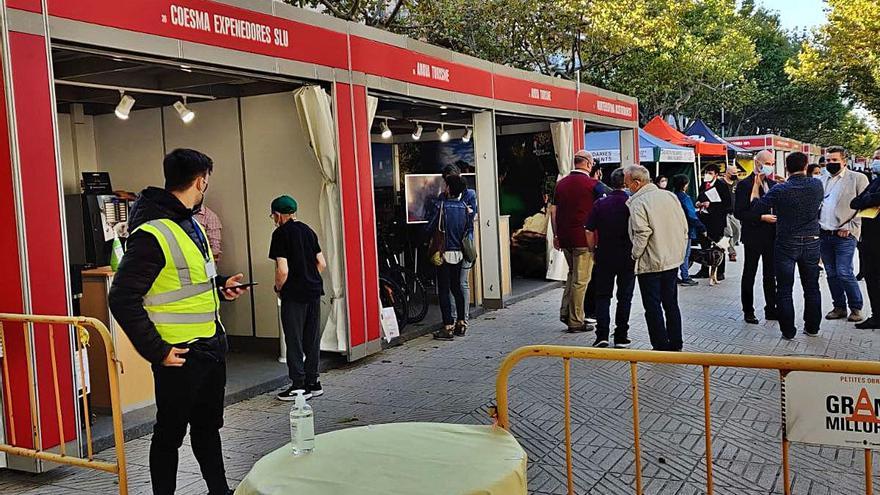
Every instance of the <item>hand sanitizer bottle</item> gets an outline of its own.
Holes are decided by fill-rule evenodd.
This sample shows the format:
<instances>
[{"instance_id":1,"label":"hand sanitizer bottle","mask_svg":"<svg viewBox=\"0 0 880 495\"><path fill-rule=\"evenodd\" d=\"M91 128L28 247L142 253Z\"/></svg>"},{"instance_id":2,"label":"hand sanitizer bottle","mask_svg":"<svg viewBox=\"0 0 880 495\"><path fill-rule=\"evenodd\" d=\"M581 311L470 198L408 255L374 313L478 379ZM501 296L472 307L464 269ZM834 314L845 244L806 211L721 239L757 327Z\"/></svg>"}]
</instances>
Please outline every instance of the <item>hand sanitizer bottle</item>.
<instances>
[{"instance_id":1,"label":"hand sanitizer bottle","mask_svg":"<svg viewBox=\"0 0 880 495\"><path fill-rule=\"evenodd\" d=\"M313 412L311 407L306 402L303 391L299 390L289 414L292 451L296 455L300 455L307 454L313 451L315 441Z\"/></svg>"}]
</instances>

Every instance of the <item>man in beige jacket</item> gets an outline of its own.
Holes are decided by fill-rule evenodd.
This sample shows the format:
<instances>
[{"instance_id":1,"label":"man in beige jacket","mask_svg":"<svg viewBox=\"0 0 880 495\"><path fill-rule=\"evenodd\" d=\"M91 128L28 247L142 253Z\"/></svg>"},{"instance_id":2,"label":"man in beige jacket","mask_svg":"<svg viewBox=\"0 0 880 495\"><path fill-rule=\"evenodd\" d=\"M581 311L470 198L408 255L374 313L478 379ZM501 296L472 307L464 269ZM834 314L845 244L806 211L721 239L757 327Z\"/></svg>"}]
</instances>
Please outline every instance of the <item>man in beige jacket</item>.
<instances>
[{"instance_id":1,"label":"man in beige jacket","mask_svg":"<svg viewBox=\"0 0 880 495\"><path fill-rule=\"evenodd\" d=\"M639 165L629 165L624 170L624 183L632 193L627 205L630 211L629 232L633 244L632 257L635 261L635 272L638 278L651 344L655 350L682 351L682 321L677 299L677 270L683 261L688 234L688 225L678 199L673 193L660 189L652 183L647 169Z\"/></svg>"}]
</instances>

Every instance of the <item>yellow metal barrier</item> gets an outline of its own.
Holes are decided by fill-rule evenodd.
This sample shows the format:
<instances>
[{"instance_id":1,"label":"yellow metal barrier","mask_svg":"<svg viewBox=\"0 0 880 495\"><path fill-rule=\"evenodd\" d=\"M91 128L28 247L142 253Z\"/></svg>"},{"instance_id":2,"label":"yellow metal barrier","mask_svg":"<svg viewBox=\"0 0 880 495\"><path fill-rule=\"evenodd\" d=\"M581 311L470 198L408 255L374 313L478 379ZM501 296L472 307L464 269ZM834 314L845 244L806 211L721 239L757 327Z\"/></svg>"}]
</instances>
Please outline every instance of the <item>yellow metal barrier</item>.
<instances>
[{"instance_id":1,"label":"yellow metal barrier","mask_svg":"<svg viewBox=\"0 0 880 495\"><path fill-rule=\"evenodd\" d=\"M7 417L9 421L10 443L0 443L0 452L12 455L34 458L55 463L87 468L108 472L118 476L119 494L124 495L128 494L122 415L119 398L117 361L111 336L103 323L95 318L25 315L0 313L0 348L6 349L6 335L3 323L20 324L24 337L27 367L29 407L31 424L36 425L38 421L35 376L33 362L34 355L29 332L35 324L48 326L50 353L55 410L60 434L59 453L43 450L41 438L36 427L32 429L34 449L16 447L15 415L12 406L8 365L6 357L0 358L7 406ZM108 373L116 459L116 463L96 460L94 456L88 401L82 401L84 410L87 454L86 458L68 455L63 437L64 421L62 414L57 360L54 337L56 326L63 327L65 332L70 325L75 329L75 347L79 361L79 382L85 384L85 368L83 360L83 353L89 339L88 327L94 329L103 342Z\"/></svg>"},{"instance_id":2,"label":"yellow metal barrier","mask_svg":"<svg viewBox=\"0 0 880 495\"><path fill-rule=\"evenodd\" d=\"M636 495L642 495L641 453L639 427L639 405L637 363L656 363L701 366L703 375L704 401L704 421L706 452L707 494L713 494L712 448L710 403L710 367L723 367L779 370L781 381L790 371L805 371L880 375L880 362L796 357L649 351L566 346L536 345L522 347L509 354L501 364L496 381L497 409L497 422L503 429L510 429L508 390L509 375L517 363L527 358L546 357L563 358L564 394L564 414L568 493L574 495L571 432L570 386L570 360L575 359L630 362L635 463ZM784 494L790 495L791 489L789 466L789 445L783 421L781 442ZM869 495L873 494L872 469L872 451L865 448L865 492Z\"/></svg>"}]
</instances>

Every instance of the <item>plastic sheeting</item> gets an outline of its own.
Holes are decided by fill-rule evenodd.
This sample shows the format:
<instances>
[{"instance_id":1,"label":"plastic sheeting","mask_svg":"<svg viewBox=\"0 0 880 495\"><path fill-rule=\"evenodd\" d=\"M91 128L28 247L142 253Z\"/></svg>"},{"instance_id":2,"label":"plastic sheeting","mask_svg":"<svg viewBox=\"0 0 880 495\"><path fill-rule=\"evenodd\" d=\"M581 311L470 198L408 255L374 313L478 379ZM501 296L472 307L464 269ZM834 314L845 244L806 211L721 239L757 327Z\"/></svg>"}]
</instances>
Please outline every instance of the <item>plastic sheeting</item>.
<instances>
[{"instance_id":1,"label":"plastic sheeting","mask_svg":"<svg viewBox=\"0 0 880 495\"><path fill-rule=\"evenodd\" d=\"M348 340L346 336L346 315L344 265L342 260L343 246L341 223L341 199L338 181L338 155L330 96L319 86L305 86L294 91L294 98L303 128L309 140L310 146L317 159L322 177L322 185L319 200L319 215L323 229L324 241L322 248L327 264L327 269L330 279L330 312L322 333L321 348L328 351L343 352L348 351Z\"/></svg>"},{"instance_id":2,"label":"plastic sheeting","mask_svg":"<svg viewBox=\"0 0 880 495\"><path fill-rule=\"evenodd\" d=\"M559 175L557 181L566 176L572 171L574 155L573 144L573 124L570 120L566 122L557 122L550 124L552 138ZM568 266L563 253L553 247L554 232L551 220L548 224L546 237L547 243L547 260L548 264L546 278L550 280L563 281L567 280Z\"/></svg>"}]
</instances>

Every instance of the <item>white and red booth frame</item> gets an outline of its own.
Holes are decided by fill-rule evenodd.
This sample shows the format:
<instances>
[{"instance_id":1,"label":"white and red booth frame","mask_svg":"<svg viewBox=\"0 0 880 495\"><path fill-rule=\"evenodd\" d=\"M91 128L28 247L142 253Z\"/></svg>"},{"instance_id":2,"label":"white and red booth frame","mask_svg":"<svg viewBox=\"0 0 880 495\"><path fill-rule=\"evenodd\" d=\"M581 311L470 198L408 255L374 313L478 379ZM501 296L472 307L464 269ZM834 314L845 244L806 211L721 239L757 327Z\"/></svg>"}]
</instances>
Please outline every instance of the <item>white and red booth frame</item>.
<instances>
[{"instance_id":1,"label":"white and red booth frame","mask_svg":"<svg viewBox=\"0 0 880 495\"><path fill-rule=\"evenodd\" d=\"M51 50L53 42L60 41L173 59L331 83L338 143L347 308L348 359L356 359L381 350L374 203L367 100L370 89L480 108L473 121L480 195L484 300L490 306L502 306L500 253L497 231L497 166L495 162L495 110L522 115L543 115L573 122L573 149L582 149L585 125L592 123L621 130L621 150L624 163L638 163L638 104L634 98L587 86L509 68L468 57L399 36L269 0L126 0L123 5L116 0L0 0L3 11L0 104L0 254L8 278L0 287L0 312L58 315L70 315L71 307ZM9 400L15 413L17 438L22 447L33 447L34 432L45 448L79 440L79 423L74 389L71 335L56 332L56 349L71 349L58 357L60 386L71 393L61 396L64 431L58 431L46 331L16 332L8 328L4 351L10 371ZM27 395L27 364L23 358L25 337L33 344L38 424L31 424ZM0 435L7 433L8 421L3 421ZM26 469L42 470L40 463Z\"/></svg>"}]
</instances>

